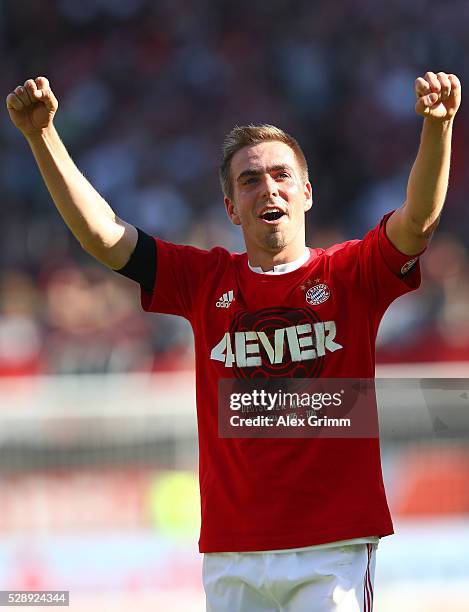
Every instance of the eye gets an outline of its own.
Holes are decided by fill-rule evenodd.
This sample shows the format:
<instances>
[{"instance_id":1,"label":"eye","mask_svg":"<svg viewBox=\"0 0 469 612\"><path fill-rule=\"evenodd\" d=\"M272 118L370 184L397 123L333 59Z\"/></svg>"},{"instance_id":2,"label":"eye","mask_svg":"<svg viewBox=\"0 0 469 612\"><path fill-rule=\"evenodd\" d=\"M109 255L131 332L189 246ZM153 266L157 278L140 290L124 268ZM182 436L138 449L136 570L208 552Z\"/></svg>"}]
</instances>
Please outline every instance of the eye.
<instances>
[{"instance_id":1,"label":"eye","mask_svg":"<svg viewBox=\"0 0 469 612\"><path fill-rule=\"evenodd\" d=\"M289 176L288 172L280 172L276 175L276 179L285 179L290 178L290 174Z\"/></svg>"},{"instance_id":2,"label":"eye","mask_svg":"<svg viewBox=\"0 0 469 612\"><path fill-rule=\"evenodd\" d=\"M246 179L244 183L246 185L250 184L254 184L259 179L256 177L250 177Z\"/></svg>"}]
</instances>

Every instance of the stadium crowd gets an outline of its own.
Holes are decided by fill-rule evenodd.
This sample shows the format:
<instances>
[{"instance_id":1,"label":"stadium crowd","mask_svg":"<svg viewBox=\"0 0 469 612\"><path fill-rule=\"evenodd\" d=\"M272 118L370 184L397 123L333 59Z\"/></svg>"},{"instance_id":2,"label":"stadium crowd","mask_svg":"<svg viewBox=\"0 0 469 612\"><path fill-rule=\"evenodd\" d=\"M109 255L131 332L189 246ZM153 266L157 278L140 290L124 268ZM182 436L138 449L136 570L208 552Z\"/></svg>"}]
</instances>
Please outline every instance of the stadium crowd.
<instances>
[{"instance_id":1,"label":"stadium crowd","mask_svg":"<svg viewBox=\"0 0 469 612\"><path fill-rule=\"evenodd\" d=\"M78 166L122 218L165 239L209 248L219 243L234 251L242 248L241 234L227 220L216 174L223 136L235 123L274 123L296 136L304 148L309 164L315 205L308 218L308 245L321 246L363 236L386 212L400 206L405 198L406 183L417 150L421 121L414 111L414 79L428 70L457 73L464 87L468 81L466 20L467 2L456 0L450 3L354 0L336 3L278 0L222 1L152 0L5 0L0 7L0 81L4 95L31 76L47 75L59 101L57 129ZM177 318L143 315L134 283L100 267L84 254L56 213L27 145L11 124L5 110L0 122L1 271L0 288L0 374L99 372L192 368L192 342L190 326ZM428 253L422 258L423 288L395 302L380 326L379 361L469 361L469 176L465 171L469 121L464 101L455 123L452 170L446 208Z\"/></svg>"}]
</instances>

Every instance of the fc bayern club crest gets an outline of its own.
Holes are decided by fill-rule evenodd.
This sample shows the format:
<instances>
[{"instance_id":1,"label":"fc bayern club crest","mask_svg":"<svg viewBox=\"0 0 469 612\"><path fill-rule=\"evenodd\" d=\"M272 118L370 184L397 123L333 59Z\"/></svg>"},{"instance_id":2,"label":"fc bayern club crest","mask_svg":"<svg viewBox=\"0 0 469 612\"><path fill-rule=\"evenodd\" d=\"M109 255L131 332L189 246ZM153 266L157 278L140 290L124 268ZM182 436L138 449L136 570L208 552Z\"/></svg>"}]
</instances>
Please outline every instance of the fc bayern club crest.
<instances>
[{"instance_id":1,"label":"fc bayern club crest","mask_svg":"<svg viewBox=\"0 0 469 612\"><path fill-rule=\"evenodd\" d=\"M306 293L306 300L309 304L314 305L318 305L323 303L330 297L331 293L329 287L324 283L320 283L311 287Z\"/></svg>"}]
</instances>

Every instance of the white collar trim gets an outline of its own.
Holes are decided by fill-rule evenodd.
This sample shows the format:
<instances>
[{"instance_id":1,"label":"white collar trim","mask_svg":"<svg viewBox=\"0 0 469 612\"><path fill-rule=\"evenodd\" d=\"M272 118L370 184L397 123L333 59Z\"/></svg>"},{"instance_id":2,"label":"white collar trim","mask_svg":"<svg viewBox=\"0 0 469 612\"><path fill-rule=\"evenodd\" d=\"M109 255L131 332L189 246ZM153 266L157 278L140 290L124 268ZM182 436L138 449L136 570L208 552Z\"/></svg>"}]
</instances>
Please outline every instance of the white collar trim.
<instances>
[{"instance_id":1,"label":"white collar trim","mask_svg":"<svg viewBox=\"0 0 469 612\"><path fill-rule=\"evenodd\" d=\"M260 274L274 275L283 274L295 271L303 265L308 261L310 256L310 252L308 248L306 248L302 256L295 260L287 263L274 266L272 270L267 271L263 271L261 267L255 267L251 265L248 260L248 265L251 271Z\"/></svg>"}]
</instances>

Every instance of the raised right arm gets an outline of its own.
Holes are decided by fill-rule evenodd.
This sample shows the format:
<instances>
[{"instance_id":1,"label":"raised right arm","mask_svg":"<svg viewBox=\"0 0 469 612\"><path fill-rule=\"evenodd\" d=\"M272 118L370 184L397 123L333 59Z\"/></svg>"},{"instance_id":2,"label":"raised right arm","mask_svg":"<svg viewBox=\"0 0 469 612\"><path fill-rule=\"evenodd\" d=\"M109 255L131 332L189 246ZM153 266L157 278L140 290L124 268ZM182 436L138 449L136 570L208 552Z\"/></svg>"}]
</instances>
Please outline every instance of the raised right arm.
<instances>
[{"instance_id":1,"label":"raised right arm","mask_svg":"<svg viewBox=\"0 0 469 612\"><path fill-rule=\"evenodd\" d=\"M45 183L60 214L69 228L85 250L103 264L115 270L122 268L128 261L135 248L138 235L134 226L120 219L79 170L69 155L54 126L53 119L58 107L58 103L45 77L39 77L34 80L30 79L7 96L6 103L12 122L22 133L30 146Z\"/></svg>"}]
</instances>

